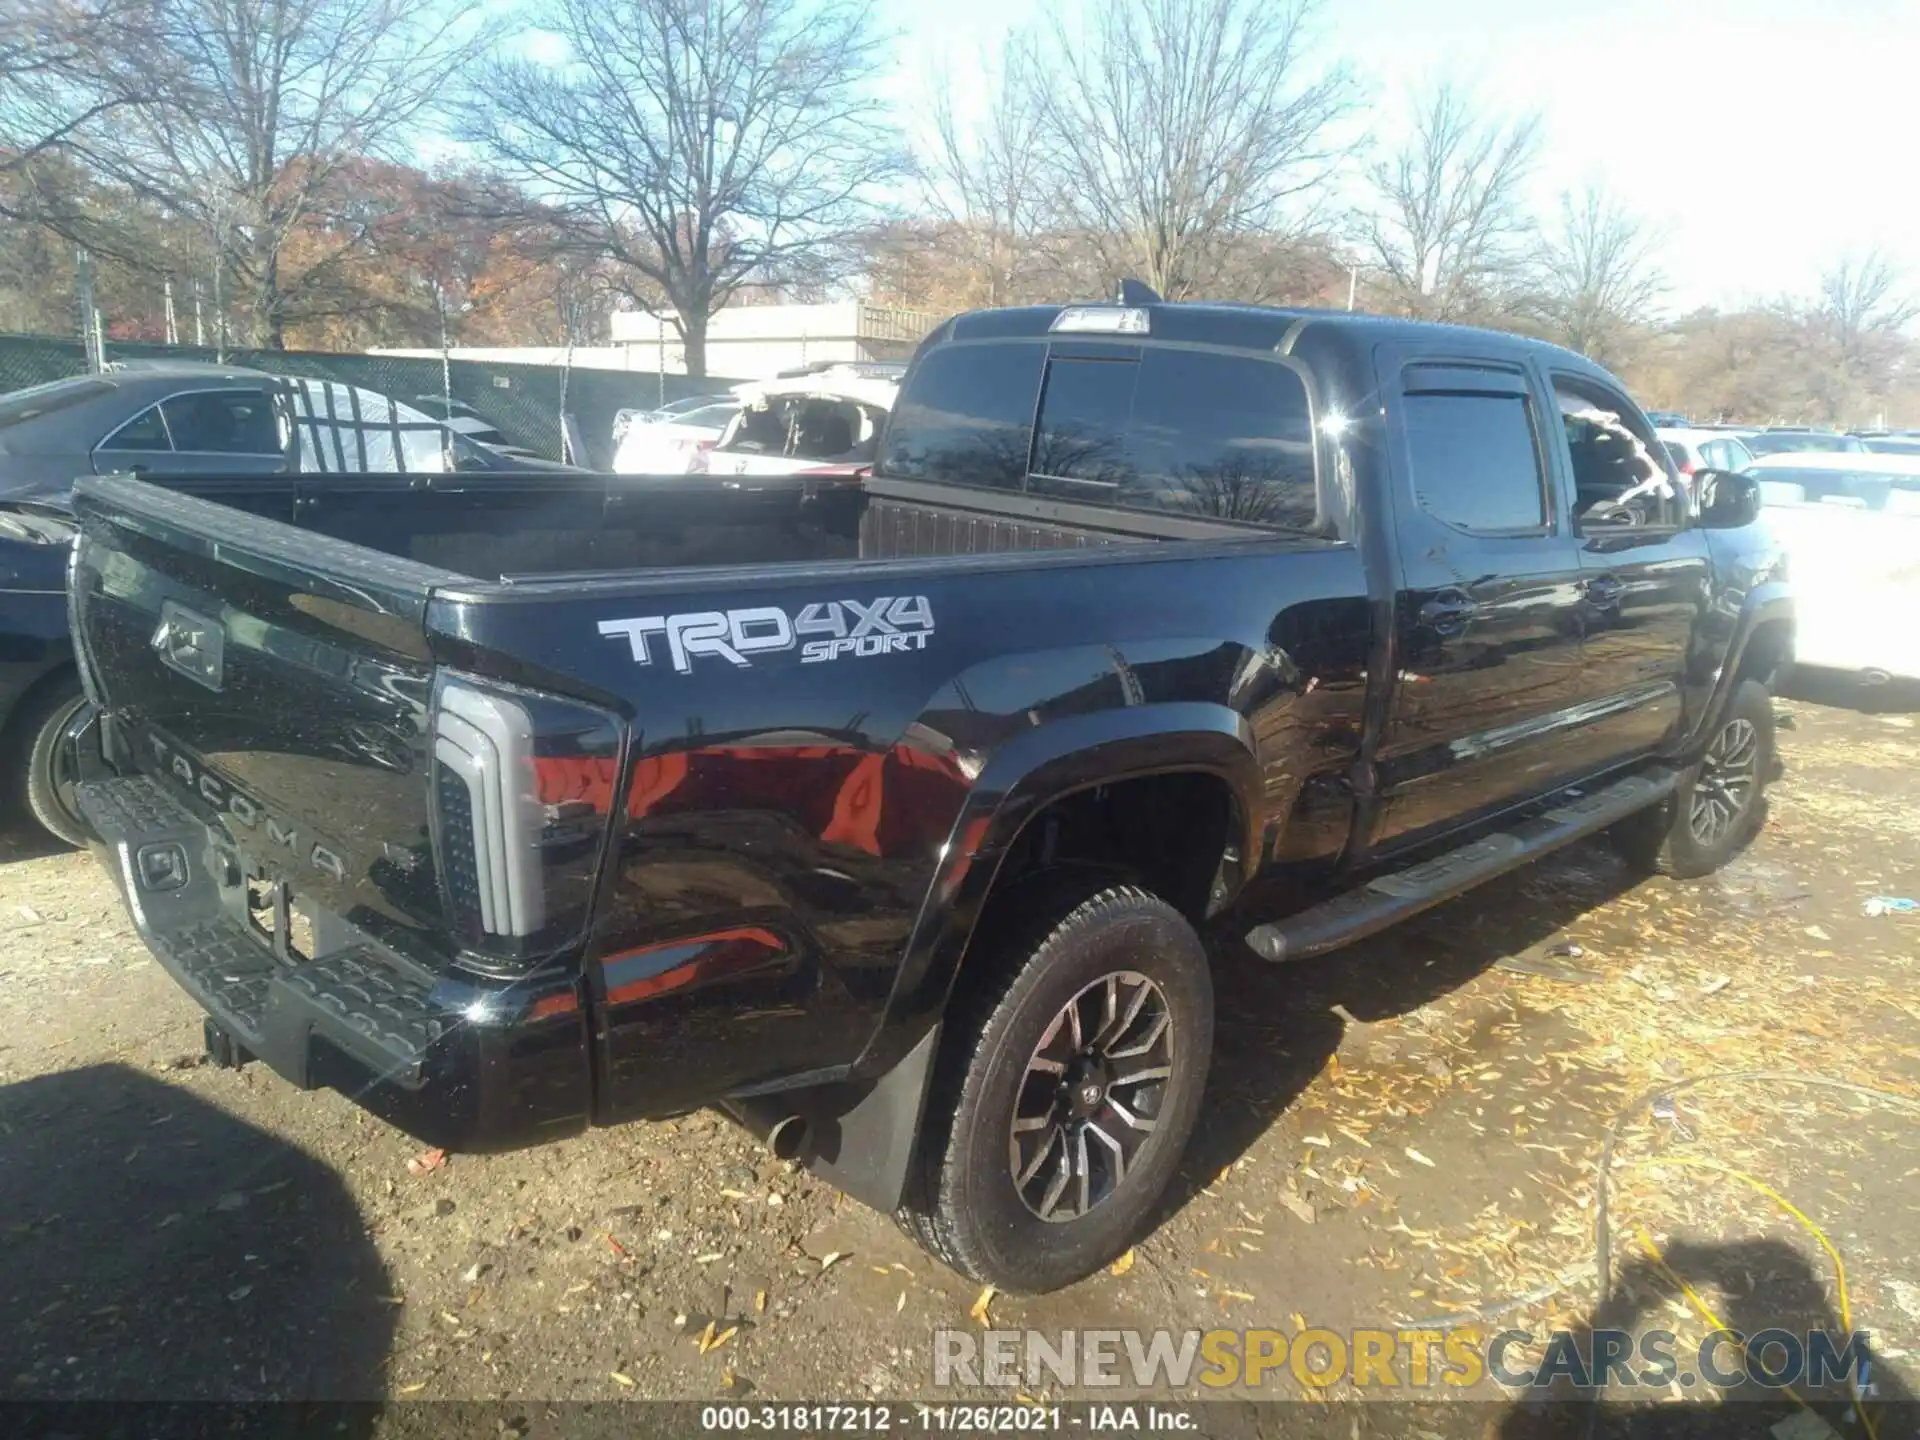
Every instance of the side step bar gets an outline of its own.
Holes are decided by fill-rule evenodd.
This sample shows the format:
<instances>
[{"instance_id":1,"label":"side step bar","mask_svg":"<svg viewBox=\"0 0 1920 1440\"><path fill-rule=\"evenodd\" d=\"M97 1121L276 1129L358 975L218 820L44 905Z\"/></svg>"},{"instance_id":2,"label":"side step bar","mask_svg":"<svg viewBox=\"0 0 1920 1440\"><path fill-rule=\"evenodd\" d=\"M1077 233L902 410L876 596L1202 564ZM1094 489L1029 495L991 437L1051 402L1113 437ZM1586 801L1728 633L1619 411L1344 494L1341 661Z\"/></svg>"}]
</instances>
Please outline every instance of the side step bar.
<instances>
[{"instance_id":1,"label":"side step bar","mask_svg":"<svg viewBox=\"0 0 1920 1440\"><path fill-rule=\"evenodd\" d=\"M1554 850L1588 836L1668 797L1678 780L1673 771L1632 776L1585 794L1571 795L1538 814L1410 868L1388 874L1285 919L1253 928L1244 939L1265 960L1280 962L1313 957L1374 934Z\"/></svg>"}]
</instances>

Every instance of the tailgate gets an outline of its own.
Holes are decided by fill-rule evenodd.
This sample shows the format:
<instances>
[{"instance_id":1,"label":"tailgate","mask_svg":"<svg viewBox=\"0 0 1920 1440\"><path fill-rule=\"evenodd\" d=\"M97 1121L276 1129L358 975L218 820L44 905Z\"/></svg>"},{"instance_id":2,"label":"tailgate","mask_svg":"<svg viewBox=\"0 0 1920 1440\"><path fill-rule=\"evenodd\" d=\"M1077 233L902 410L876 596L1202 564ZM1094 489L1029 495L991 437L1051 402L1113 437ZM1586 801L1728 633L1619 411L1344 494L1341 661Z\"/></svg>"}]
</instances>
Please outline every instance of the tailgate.
<instances>
[{"instance_id":1,"label":"tailgate","mask_svg":"<svg viewBox=\"0 0 1920 1440\"><path fill-rule=\"evenodd\" d=\"M462 578L445 570L391 557L136 481L89 477L74 493L81 526L70 587L74 636L91 692L103 711L110 756L121 769L142 771L210 826L247 876L276 883L409 951L445 951L445 925L430 836L430 709L435 671L422 620L433 586Z\"/></svg>"}]
</instances>

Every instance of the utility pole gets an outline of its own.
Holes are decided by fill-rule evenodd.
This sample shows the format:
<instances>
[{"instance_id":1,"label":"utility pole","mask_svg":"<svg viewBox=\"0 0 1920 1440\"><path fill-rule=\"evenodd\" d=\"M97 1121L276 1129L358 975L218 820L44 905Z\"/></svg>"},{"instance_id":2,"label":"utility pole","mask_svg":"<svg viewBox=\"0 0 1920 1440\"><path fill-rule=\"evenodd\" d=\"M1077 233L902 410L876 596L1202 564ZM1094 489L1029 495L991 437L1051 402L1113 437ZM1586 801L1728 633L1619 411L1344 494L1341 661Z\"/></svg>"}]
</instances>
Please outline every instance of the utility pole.
<instances>
[{"instance_id":1,"label":"utility pole","mask_svg":"<svg viewBox=\"0 0 1920 1440\"><path fill-rule=\"evenodd\" d=\"M1350 312L1354 311L1356 307L1359 266L1350 264L1349 269L1350 283L1346 309Z\"/></svg>"},{"instance_id":2,"label":"utility pole","mask_svg":"<svg viewBox=\"0 0 1920 1440\"><path fill-rule=\"evenodd\" d=\"M200 279L196 274L193 284L193 292L195 347L204 349L205 341L204 316L202 298L202 288Z\"/></svg>"},{"instance_id":3,"label":"utility pole","mask_svg":"<svg viewBox=\"0 0 1920 1440\"><path fill-rule=\"evenodd\" d=\"M165 339L168 345L178 345L178 332L171 276L163 279L164 317Z\"/></svg>"},{"instance_id":4,"label":"utility pole","mask_svg":"<svg viewBox=\"0 0 1920 1440\"><path fill-rule=\"evenodd\" d=\"M452 416L449 340L444 289L436 279L434 286L435 299L438 313L443 387L443 398L447 411L446 417L450 423Z\"/></svg>"},{"instance_id":5,"label":"utility pole","mask_svg":"<svg viewBox=\"0 0 1920 1440\"><path fill-rule=\"evenodd\" d=\"M103 366L98 341L98 316L94 301L92 262L90 252L83 247L76 249L77 302L79 329L89 371L97 374Z\"/></svg>"}]
</instances>

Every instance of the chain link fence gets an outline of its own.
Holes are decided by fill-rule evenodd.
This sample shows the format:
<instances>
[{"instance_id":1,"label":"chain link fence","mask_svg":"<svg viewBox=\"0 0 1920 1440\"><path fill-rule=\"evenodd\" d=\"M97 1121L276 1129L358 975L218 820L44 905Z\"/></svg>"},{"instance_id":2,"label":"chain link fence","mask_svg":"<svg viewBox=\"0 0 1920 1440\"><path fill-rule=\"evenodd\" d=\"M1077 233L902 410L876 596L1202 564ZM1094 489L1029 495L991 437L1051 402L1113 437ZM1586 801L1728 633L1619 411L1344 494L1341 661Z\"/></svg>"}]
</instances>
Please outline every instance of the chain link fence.
<instances>
[{"instance_id":1,"label":"chain link fence","mask_svg":"<svg viewBox=\"0 0 1920 1440\"><path fill-rule=\"evenodd\" d=\"M446 384L453 400L468 405L512 443L545 457L561 459L562 412L573 417L586 454L579 462L600 469L611 468L613 417L623 408L646 409L687 396L724 391L731 381L643 371L617 371L454 359L446 363ZM227 349L223 358L211 347L107 341L106 360L167 359L224 363L280 375L324 379L366 388L404 402L443 395L443 363L437 358L265 350ZM87 372L87 354L79 341L40 336L0 335L0 393Z\"/></svg>"}]
</instances>

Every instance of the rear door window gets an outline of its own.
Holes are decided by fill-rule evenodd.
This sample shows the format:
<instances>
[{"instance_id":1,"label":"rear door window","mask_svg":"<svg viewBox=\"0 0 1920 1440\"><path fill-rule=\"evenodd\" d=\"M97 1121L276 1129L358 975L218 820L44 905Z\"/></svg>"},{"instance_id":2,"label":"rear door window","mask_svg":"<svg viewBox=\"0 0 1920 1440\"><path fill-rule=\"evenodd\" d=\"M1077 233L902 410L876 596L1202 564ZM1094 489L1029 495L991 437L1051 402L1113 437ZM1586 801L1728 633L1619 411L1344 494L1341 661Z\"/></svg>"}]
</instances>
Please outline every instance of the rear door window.
<instances>
[{"instance_id":1,"label":"rear door window","mask_svg":"<svg viewBox=\"0 0 1920 1440\"><path fill-rule=\"evenodd\" d=\"M897 401L881 444L876 470L886 477L1008 490L1023 489L1046 347L1038 342L942 346L929 352L917 364Z\"/></svg>"},{"instance_id":2,"label":"rear door window","mask_svg":"<svg viewBox=\"0 0 1920 1440\"><path fill-rule=\"evenodd\" d=\"M278 458L281 453L280 436L271 397L260 389L187 393L167 399L160 404L177 451L188 453L253 455Z\"/></svg>"},{"instance_id":3,"label":"rear door window","mask_svg":"<svg viewBox=\"0 0 1920 1440\"><path fill-rule=\"evenodd\" d=\"M1496 534L1539 531L1547 520L1539 447L1527 397L1521 394L1461 392L1457 393L1408 393L1404 399L1404 422L1415 498L1422 509L1447 525L1473 533Z\"/></svg>"}]
</instances>

